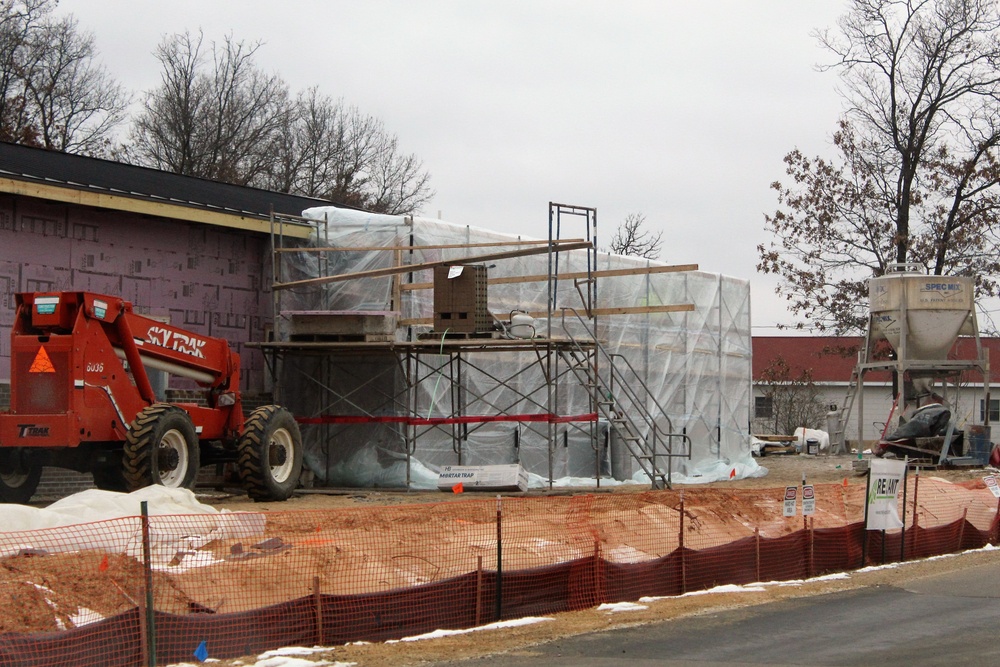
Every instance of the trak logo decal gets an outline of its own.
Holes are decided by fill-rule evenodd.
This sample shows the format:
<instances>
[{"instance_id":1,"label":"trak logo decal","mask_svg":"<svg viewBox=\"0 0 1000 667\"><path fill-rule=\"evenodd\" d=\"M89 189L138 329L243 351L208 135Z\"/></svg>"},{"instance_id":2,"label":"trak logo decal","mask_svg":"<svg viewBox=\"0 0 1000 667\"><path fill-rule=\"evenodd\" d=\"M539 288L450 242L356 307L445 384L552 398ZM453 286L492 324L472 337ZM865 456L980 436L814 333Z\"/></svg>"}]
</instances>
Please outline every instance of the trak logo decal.
<instances>
[{"instance_id":1,"label":"trak logo decal","mask_svg":"<svg viewBox=\"0 0 1000 667\"><path fill-rule=\"evenodd\" d=\"M19 438L36 437L49 437L49 425L24 424L17 424Z\"/></svg>"},{"instance_id":2,"label":"trak logo decal","mask_svg":"<svg viewBox=\"0 0 1000 667\"><path fill-rule=\"evenodd\" d=\"M198 358L205 358L203 349L207 341L194 336L177 332L161 327L153 326L148 331L149 341L152 345L174 350Z\"/></svg>"}]
</instances>

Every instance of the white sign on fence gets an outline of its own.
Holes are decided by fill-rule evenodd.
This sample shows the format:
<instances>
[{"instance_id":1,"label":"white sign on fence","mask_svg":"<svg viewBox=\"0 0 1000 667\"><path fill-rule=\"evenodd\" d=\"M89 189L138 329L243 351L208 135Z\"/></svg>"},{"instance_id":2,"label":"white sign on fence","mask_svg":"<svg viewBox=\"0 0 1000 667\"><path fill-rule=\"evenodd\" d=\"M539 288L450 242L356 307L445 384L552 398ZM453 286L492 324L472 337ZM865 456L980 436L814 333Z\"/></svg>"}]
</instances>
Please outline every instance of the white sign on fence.
<instances>
[{"instance_id":1,"label":"white sign on fence","mask_svg":"<svg viewBox=\"0 0 1000 667\"><path fill-rule=\"evenodd\" d=\"M797 496L798 487L794 486L787 486L785 489L783 511L783 516L787 517L796 516Z\"/></svg>"},{"instance_id":2,"label":"white sign on fence","mask_svg":"<svg viewBox=\"0 0 1000 667\"><path fill-rule=\"evenodd\" d=\"M995 497L1000 498L1000 487L996 479L993 475L988 475L983 478L985 483L987 487L992 493Z\"/></svg>"},{"instance_id":3,"label":"white sign on fence","mask_svg":"<svg viewBox=\"0 0 1000 667\"><path fill-rule=\"evenodd\" d=\"M815 497L813 485L803 485L802 490L803 495L802 512L803 516L808 516L814 514L815 510Z\"/></svg>"},{"instance_id":4,"label":"white sign on fence","mask_svg":"<svg viewBox=\"0 0 1000 667\"><path fill-rule=\"evenodd\" d=\"M871 530L882 530L900 528L904 525L899 517L898 506L898 496L902 489L902 481L906 473L907 463L902 461L873 458L870 465L870 473L867 492L867 522L866 529Z\"/></svg>"}]
</instances>

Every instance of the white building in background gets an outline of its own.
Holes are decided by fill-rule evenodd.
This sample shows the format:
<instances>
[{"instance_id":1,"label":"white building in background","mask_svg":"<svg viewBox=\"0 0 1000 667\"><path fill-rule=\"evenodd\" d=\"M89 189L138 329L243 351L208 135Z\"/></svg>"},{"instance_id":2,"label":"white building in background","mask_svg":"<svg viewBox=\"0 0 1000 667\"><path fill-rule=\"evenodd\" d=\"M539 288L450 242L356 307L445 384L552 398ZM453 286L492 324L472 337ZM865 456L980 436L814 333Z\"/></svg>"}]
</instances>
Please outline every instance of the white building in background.
<instances>
[{"instance_id":1,"label":"white building in background","mask_svg":"<svg viewBox=\"0 0 1000 667\"><path fill-rule=\"evenodd\" d=\"M818 402L830 406L841 407L846 399L852 372L857 362L857 352L864 340L860 337L808 336L753 336L753 433L770 434L773 429L773 406L766 395L765 370L780 358L788 365L790 378L799 378L807 369L818 392ZM888 372L870 372L865 375L864 391L857 398L864 401L863 421L860 425L864 440L872 441L880 438L893 410L894 401L892 379ZM988 409L984 399L981 379L971 372L948 397L959 423L983 423L988 415L990 423L1000 422L1000 391L990 398ZM991 384L997 383L1000 378L1000 338L981 337L982 344L997 361L991 370ZM953 352L959 358L974 357L974 341L970 338L960 338ZM858 439L858 408L856 403L846 427L846 437L850 442ZM888 431L895 426L895 414Z\"/></svg>"}]
</instances>

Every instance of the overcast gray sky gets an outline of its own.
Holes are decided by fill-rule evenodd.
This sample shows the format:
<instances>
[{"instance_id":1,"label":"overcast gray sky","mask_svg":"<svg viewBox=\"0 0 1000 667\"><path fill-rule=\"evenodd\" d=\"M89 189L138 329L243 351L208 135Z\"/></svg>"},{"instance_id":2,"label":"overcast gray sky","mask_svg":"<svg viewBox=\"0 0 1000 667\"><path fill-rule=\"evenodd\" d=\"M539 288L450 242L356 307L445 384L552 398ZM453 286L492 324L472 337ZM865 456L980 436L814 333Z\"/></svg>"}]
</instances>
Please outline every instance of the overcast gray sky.
<instances>
[{"instance_id":1,"label":"overcast gray sky","mask_svg":"<svg viewBox=\"0 0 1000 667\"><path fill-rule=\"evenodd\" d=\"M164 35L201 29L207 39L219 41L227 34L246 41L263 40L256 65L279 74L295 92L313 86L383 120L388 130L398 135L402 150L418 154L431 174L435 197L422 214L452 222L545 238L549 201L598 208L598 236L604 245L627 213L641 211L651 229L664 230L663 261L699 264L702 269L750 280L754 334L776 333L772 325L793 320L773 291L775 280L755 274L756 244L768 241L762 218L777 205L769 183L784 176L782 156L795 146L810 154L830 154L830 137L841 110L836 74L817 72L816 65L829 59L809 33L834 24L845 4L834 0L612 0L596 1L501 0L167 0L61 0L58 11L74 13L82 29L94 32L102 63L129 89L142 92L158 84L160 67L151 52Z\"/></svg>"}]
</instances>

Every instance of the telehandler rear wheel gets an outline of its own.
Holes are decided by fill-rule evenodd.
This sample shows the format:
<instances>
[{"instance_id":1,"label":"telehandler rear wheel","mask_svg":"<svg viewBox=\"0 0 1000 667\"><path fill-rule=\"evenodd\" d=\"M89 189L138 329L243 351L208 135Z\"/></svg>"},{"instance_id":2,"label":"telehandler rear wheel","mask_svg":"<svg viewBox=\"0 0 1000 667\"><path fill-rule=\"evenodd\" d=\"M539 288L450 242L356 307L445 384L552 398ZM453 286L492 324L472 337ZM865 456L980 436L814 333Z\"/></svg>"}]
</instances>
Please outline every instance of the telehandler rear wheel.
<instances>
[{"instance_id":1,"label":"telehandler rear wheel","mask_svg":"<svg viewBox=\"0 0 1000 667\"><path fill-rule=\"evenodd\" d=\"M124 477L131 490L157 484L173 488L191 488L199 469L199 444L195 429L189 415L179 407L163 403L157 403L147 407L140 412L130 426L124 447L123 462Z\"/></svg>"},{"instance_id":2,"label":"telehandler rear wheel","mask_svg":"<svg viewBox=\"0 0 1000 667\"><path fill-rule=\"evenodd\" d=\"M249 497L256 501L276 500L281 501L289 498L297 486L301 472L303 455L300 430L293 416L287 409L274 405L260 407L253 411L247 420L238 445L238 465L241 479Z\"/></svg>"},{"instance_id":3,"label":"telehandler rear wheel","mask_svg":"<svg viewBox=\"0 0 1000 667\"><path fill-rule=\"evenodd\" d=\"M42 470L42 465L23 460L16 451L12 451L10 456L4 456L0 461L0 501L7 503L13 503L24 504L30 501L38 486Z\"/></svg>"}]
</instances>

